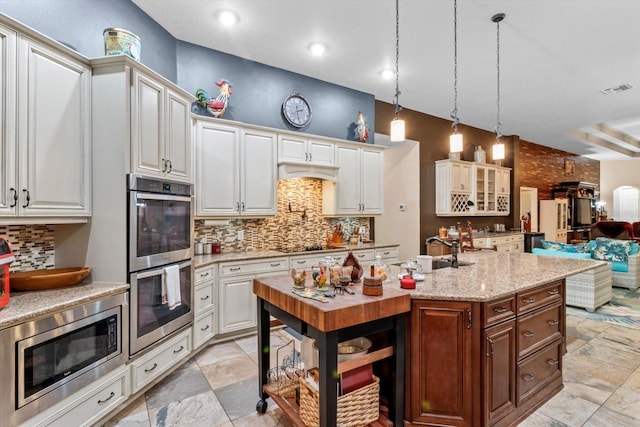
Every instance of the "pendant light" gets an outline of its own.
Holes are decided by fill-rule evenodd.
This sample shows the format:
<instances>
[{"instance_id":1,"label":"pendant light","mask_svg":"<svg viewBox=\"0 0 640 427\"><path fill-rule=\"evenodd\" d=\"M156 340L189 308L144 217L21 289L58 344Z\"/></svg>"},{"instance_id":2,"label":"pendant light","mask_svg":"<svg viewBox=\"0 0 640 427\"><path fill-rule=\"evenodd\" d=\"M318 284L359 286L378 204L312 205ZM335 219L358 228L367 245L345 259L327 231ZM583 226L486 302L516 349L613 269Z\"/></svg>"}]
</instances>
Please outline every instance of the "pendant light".
<instances>
[{"instance_id":1,"label":"pendant light","mask_svg":"<svg viewBox=\"0 0 640 427\"><path fill-rule=\"evenodd\" d=\"M501 165L502 161L505 157L505 146L501 139L502 135L500 132L500 59L500 23L505 17L505 13L499 13L492 16L491 20L496 23L497 33L497 106L497 116L495 132L496 132L496 142L493 147L493 160L496 165Z\"/></svg>"},{"instance_id":2,"label":"pendant light","mask_svg":"<svg viewBox=\"0 0 640 427\"><path fill-rule=\"evenodd\" d=\"M458 133L458 129L459 119L457 113L457 99L458 95L457 86L457 0L454 0L454 108L451 113L451 117L453 121L452 125L453 131L450 137L450 148L449 159L460 159L460 154L463 150L463 135Z\"/></svg>"},{"instance_id":3,"label":"pendant light","mask_svg":"<svg viewBox=\"0 0 640 427\"><path fill-rule=\"evenodd\" d=\"M396 0L395 4L396 12L396 50L395 65L396 87L394 99L395 109L395 118L391 121L390 134L390 140L393 142L400 142L405 140L405 124L404 120L399 119L399 113L402 108L399 104L399 97L400 93L399 86L399 0Z\"/></svg>"}]
</instances>

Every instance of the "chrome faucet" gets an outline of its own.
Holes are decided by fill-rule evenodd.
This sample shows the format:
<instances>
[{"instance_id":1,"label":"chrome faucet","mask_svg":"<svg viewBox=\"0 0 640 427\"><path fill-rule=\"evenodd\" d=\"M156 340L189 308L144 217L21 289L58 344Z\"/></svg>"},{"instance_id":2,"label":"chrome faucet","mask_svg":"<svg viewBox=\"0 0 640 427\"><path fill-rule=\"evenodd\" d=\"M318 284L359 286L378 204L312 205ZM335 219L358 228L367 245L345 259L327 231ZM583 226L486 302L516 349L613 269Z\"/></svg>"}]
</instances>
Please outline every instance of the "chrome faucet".
<instances>
[{"instance_id":1,"label":"chrome faucet","mask_svg":"<svg viewBox=\"0 0 640 427\"><path fill-rule=\"evenodd\" d=\"M458 242L454 239L451 243L444 240L437 236L433 236L426 239L425 244L428 244L434 241L437 241L452 249L451 258L451 268L458 268L458 261L457 257L458 253Z\"/></svg>"}]
</instances>

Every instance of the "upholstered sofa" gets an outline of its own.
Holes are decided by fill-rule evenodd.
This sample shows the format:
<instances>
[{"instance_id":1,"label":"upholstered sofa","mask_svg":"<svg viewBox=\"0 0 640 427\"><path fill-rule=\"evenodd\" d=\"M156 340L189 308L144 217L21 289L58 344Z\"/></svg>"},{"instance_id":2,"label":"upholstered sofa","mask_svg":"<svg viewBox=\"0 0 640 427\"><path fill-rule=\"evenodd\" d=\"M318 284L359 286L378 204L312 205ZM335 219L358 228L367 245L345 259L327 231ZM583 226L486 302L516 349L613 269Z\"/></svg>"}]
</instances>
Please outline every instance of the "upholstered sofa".
<instances>
[{"instance_id":1,"label":"upholstered sofa","mask_svg":"<svg viewBox=\"0 0 640 427\"><path fill-rule=\"evenodd\" d=\"M630 240L623 240L600 237L585 244L573 245L569 245L553 242L549 242L543 241L543 248L534 248L532 252L539 255L563 256L572 258L593 259L607 261L611 267L612 275L612 285L618 287L622 287L634 290L640 288L640 246L636 243ZM626 249L626 254L618 253L621 247Z\"/></svg>"}]
</instances>

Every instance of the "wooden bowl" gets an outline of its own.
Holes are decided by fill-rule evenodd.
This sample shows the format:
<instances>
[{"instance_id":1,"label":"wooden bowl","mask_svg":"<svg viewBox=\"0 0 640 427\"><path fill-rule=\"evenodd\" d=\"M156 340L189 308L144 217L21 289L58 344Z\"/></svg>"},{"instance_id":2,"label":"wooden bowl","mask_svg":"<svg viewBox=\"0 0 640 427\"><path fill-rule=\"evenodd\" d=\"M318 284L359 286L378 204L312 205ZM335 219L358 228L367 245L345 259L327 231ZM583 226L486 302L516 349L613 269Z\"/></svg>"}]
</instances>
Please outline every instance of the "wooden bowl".
<instances>
[{"instance_id":1,"label":"wooden bowl","mask_svg":"<svg viewBox=\"0 0 640 427\"><path fill-rule=\"evenodd\" d=\"M46 269L22 272L10 273L10 287L12 290L25 291L30 291L52 289L74 285L79 283L91 272L91 268L87 267L75 267L71 268Z\"/></svg>"}]
</instances>

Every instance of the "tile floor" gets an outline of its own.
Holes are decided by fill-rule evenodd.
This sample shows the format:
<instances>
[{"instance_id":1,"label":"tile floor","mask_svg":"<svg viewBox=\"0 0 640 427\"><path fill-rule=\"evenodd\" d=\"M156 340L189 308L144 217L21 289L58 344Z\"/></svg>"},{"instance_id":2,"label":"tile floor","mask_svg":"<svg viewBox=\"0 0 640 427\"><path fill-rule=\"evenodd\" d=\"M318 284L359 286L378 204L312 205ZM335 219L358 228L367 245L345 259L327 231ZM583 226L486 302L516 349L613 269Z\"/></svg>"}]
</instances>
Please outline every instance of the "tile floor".
<instances>
[{"instance_id":1,"label":"tile floor","mask_svg":"<svg viewBox=\"0 0 640 427\"><path fill-rule=\"evenodd\" d=\"M256 335L230 342L212 345L199 352L196 356L109 421L105 426L138 427L196 427L293 426L270 399L267 414L259 415L255 409L257 398L257 342ZM563 358L564 389L519 425L529 427L547 426L560 427L564 426L615 427L640 426L640 331L569 315L567 321L568 354ZM272 347L277 348L288 342L292 338L284 329L272 331Z\"/></svg>"}]
</instances>

